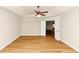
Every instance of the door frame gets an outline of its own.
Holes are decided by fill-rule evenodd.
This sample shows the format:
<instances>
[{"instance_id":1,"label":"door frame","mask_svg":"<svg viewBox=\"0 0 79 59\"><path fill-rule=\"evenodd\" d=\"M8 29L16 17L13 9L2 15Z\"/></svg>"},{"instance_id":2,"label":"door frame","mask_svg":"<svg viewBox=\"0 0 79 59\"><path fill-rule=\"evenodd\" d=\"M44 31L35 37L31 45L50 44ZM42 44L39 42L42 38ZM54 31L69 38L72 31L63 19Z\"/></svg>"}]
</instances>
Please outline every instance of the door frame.
<instances>
[{"instance_id":1,"label":"door frame","mask_svg":"<svg viewBox=\"0 0 79 59\"><path fill-rule=\"evenodd\" d=\"M54 20L44 20L42 21L41 22L41 36L46 36L46 21L56 21Z\"/></svg>"},{"instance_id":2,"label":"door frame","mask_svg":"<svg viewBox=\"0 0 79 59\"><path fill-rule=\"evenodd\" d=\"M46 21L55 21L55 26L54 24L55 30L55 38L56 40L60 40L60 22L59 24L60 20L60 17L58 16L53 18L51 19L53 20L42 20L41 23L41 36L46 36Z\"/></svg>"}]
</instances>

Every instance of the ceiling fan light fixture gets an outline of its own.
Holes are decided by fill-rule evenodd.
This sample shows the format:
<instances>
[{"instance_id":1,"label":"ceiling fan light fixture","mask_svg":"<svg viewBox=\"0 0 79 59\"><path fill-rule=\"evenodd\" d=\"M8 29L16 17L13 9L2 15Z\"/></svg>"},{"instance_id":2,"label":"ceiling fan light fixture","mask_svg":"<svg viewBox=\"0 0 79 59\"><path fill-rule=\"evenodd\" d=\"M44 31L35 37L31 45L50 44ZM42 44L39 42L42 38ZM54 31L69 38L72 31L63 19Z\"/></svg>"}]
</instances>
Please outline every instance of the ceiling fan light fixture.
<instances>
[{"instance_id":1,"label":"ceiling fan light fixture","mask_svg":"<svg viewBox=\"0 0 79 59\"><path fill-rule=\"evenodd\" d=\"M41 17L41 15L39 14L37 15L35 16L37 17Z\"/></svg>"}]
</instances>

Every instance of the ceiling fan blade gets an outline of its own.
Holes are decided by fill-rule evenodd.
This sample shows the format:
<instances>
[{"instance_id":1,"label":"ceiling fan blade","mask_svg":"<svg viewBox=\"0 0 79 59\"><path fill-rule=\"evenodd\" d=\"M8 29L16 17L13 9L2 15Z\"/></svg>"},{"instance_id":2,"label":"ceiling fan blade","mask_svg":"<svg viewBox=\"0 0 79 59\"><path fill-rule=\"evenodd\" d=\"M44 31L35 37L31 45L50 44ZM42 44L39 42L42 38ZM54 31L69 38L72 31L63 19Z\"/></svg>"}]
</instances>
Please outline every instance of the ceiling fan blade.
<instances>
[{"instance_id":1,"label":"ceiling fan blade","mask_svg":"<svg viewBox=\"0 0 79 59\"><path fill-rule=\"evenodd\" d=\"M37 14L35 16L39 15L39 13L35 13Z\"/></svg>"},{"instance_id":2,"label":"ceiling fan blade","mask_svg":"<svg viewBox=\"0 0 79 59\"><path fill-rule=\"evenodd\" d=\"M48 11L43 11L45 12L41 12L44 13L48 13Z\"/></svg>"},{"instance_id":3,"label":"ceiling fan blade","mask_svg":"<svg viewBox=\"0 0 79 59\"><path fill-rule=\"evenodd\" d=\"M37 14L37 11L33 11L36 12Z\"/></svg>"},{"instance_id":4,"label":"ceiling fan blade","mask_svg":"<svg viewBox=\"0 0 79 59\"><path fill-rule=\"evenodd\" d=\"M40 15L44 16L46 15L41 12L40 13L40 14Z\"/></svg>"}]
</instances>

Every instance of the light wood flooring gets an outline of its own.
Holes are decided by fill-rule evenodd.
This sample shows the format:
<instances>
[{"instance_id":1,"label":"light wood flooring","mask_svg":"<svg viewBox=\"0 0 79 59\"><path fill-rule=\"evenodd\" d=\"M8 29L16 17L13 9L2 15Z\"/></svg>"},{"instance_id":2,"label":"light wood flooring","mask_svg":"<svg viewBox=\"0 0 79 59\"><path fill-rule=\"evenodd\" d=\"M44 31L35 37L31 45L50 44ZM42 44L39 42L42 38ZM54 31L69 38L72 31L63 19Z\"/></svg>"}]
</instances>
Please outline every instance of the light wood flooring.
<instances>
[{"instance_id":1,"label":"light wood flooring","mask_svg":"<svg viewBox=\"0 0 79 59\"><path fill-rule=\"evenodd\" d=\"M1 51L0 52L5 53L72 53L77 52L65 44L59 41L57 41L50 35L49 35L45 37L37 36L22 36L17 39L5 48Z\"/></svg>"}]
</instances>

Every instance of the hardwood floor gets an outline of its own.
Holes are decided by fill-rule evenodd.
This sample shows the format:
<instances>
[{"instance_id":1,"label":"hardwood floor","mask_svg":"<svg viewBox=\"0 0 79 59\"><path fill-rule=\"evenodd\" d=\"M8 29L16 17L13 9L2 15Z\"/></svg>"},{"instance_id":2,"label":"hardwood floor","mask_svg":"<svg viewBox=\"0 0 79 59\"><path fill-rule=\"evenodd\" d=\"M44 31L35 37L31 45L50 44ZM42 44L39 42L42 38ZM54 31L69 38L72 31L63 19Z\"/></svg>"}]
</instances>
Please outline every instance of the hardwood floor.
<instances>
[{"instance_id":1,"label":"hardwood floor","mask_svg":"<svg viewBox=\"0 0 79 59\"><path fill-rule=\"evenodd\" d=\"M29 53L27 52L32 53L72 53L77 52L71 48L63 43L55 40L52 36L49 35L45 37L37 36L22 36L20 37L9 45L1 51L0 52L5 53Z\"/></svg>"}]
</instances>

